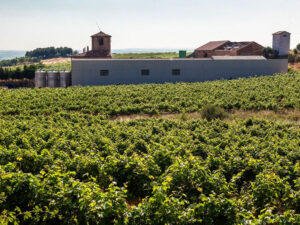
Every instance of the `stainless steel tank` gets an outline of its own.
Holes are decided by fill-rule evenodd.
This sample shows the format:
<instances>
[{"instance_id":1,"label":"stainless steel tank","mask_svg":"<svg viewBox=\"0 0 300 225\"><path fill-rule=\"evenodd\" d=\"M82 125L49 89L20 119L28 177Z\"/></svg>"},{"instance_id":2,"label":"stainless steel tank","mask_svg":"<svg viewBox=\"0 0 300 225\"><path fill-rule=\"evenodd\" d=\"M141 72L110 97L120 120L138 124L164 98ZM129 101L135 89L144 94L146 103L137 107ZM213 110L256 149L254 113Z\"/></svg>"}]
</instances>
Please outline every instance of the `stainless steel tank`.
<instances>
[{"instance_id":1,"label":"stainless steel tank","mask_svg":"<svg viewBox=\"0 0 300 225\"><path fill-rule=\"evenodd\" d=\"M46 87L47 83L47 75L46 71L38 70L40 71L36 71L35 74L35 87L39 88Z\"/></svg>"},{"instance_id":2,"label":"stainless steel tank","mask_svg":"<svg viewBox=\"0 0 300 225\"><path fill-rule=\"evenodd\" d=\"M48 71L47 76L48 74L48 87L53 88L59 87L60 86L59 83L60 79L59 81L59 73L57 71L53 70L52 71Z\"/></svg>"},{"instance_id":3,"label":"stainless steel tank","mask_svg":"<svg viewBox=\"0 0 300 225\"><path fill-rule=\"evenodd\" d=\"M66 87L64 88L71 86L71 72L67 71L61 71L60 74L60 87Z\"/></svg>"}]
</instances>

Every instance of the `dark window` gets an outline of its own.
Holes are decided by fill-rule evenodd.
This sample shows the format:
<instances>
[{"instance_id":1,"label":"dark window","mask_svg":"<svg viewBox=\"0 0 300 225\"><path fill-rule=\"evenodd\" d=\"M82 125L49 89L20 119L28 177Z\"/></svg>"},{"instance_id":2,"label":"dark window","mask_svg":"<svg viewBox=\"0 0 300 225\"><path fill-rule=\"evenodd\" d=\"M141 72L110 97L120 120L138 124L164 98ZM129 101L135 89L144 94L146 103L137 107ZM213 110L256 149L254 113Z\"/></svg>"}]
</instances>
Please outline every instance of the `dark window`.
<instances>
[{"instance_id":1,"label":"dark window","mask_svg":"<svg viewBox=\"0 0 300 225\"><path fill-rule=\"evenodd\" d=\"M173 69L172 71L172 75L176 75L174 76L179 75L180 75L181 72L180 69Z\"/></svg>"},{"instance_id":2,"label":"dark window","mask_svg":"<svg viewBox=\"0 0 300 225\"><path fill-rule=\"evenodd\" d=\"M142 69L141 72L142 77L143 76L147 76L150 75L150 70L148 69Z\"/></svg>"},{"instance_id":3,"label":"dark window","mask_svg":"<svg viewBox=\"0 0 300 225\"><path fill-rule=\"evenodd\" d=\"M109 74L109 70L100 70L100 76L108 76Z\"/></svg>"},{"instance_id":4,"label":"dark window","mask_svg":"<svg viewBox=\"0 0 300 225\"><path fill-rule=\"evenodd\" d=\"M99 44L100 46L104 45L104 38L100 38L99 40Z\"/></svg>"}]
</instances>

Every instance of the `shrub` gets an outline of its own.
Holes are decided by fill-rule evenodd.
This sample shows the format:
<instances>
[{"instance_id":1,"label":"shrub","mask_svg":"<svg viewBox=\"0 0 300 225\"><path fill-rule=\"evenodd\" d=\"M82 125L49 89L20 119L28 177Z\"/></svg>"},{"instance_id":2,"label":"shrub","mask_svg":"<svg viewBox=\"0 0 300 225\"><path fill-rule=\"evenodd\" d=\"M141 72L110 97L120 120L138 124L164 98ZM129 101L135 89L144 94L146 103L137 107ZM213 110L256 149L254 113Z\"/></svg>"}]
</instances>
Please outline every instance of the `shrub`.
<instances>
[{"instance_id":1,"label":"shrub","mask_svg":"<svg viewBox=\"0 0 300 225\"><path fill-rule=\"evenodd\" d=\"M295 48L293 51L295 56L296 55L298 54L298 50Z\"/></svg>"},{"instance_id":2,"label":"shrub","mask_svg":"<svg viewBox=\"0 0 300 225\"><path fill-rule=\"evenodd\" d=\"M201 115L203 119L207 119L209 121L216 119L223 119L227 117L227 113L221 108L217 106L213 105L206 105L201 111Z\"/></svg>"},{"instance_id":3,"label":"shrub","mask_svg":"<svg viewBox=\"0 0 300 225\"><path fill-rule=\"evenodd\" d=\"M270 47L267 47L263 49L263 56L264 54L265 58L270 59L275 59L277 58L279 53L277 53L279 52Z\"/></svg>"}]
</instances>

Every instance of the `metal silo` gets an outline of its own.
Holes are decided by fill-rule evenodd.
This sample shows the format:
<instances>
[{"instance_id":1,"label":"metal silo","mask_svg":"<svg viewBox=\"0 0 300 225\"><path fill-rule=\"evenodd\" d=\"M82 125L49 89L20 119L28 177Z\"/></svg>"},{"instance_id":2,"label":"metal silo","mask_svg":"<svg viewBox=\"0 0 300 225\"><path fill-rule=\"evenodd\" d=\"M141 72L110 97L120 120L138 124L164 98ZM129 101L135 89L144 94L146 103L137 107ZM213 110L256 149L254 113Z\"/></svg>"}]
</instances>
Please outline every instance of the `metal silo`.
<instances>
[{"instance_id":1,"label":"metal silo","mask_svg":"<svg viewBox=\"0 0 300 225\"><path fill-rule=\"evenodd\" d=\"M41 70L37 71L35 73L35 87L39 88L44 87L46 87L47 82L46 81L46 72Z\"/></svg>"},{"instance_id":2,"label":"metal silo","mask_svg":"<svg viewBox=\"0 0 300 225\"><path fill-rule=\"evenodd\" d=\"M40 75L40 71L35 71L35 87L38 87L38 82Z\"/></svg>"},{"instance_id":3,"label":"metal silo","mask_svg":"<svg viewBox=\"0 0 300 225\"><path fill-rule=\"evenodd\" d=\"M48 71L48 87L53 88L59 87L59 73L57 71L53 70L52 71Z\"/></svg>"},{"instance_id":4,"label":"metal silo","mask_svg":"<svg viewBox=\"0 0 300 225\"><path fill-rule=\"evenodd\" d=\"M71 86L71 72L67 71L61 71L60 74L60 87L67 87Z\"/></svg>"}]
</instances>

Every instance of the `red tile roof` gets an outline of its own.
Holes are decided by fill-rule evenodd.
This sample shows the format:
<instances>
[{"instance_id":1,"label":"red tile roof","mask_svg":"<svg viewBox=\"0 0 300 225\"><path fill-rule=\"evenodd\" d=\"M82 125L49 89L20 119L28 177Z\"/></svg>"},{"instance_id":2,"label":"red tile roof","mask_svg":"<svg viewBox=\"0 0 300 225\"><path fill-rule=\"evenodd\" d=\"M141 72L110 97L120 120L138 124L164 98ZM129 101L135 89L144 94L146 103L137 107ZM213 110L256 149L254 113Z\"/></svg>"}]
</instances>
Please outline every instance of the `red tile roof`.
<instances>
[{"instance_id":1,"label":"red tile roof","mask_svg":"<svg viewBox=\"0 0 300 225\"><path fill-rule=\"evenodd\" d=\"M91 36L92 37L111 37L111 36L101 31L100 32Z\"/></svg>"},{"instance_id":2,"label":"red tile roof","mask_svg":"<svg viewBox=\"0 0 300 225\"><path fill-rule=\"evenodd\" d=\"M272 34L274 35L279 35L285 33L291 34L289 32L285 31L279 31L274 33Z\"/></svg>"},{"instance_id":3,"label":"red tile roof","mask_svg":"<svg viewBox=\"0 0 300 225\"><path fill-rule=\"evenodd\" d=\"M92 51L85 52L80 54L74 55L73 54L72 58L111 58L110 52L108 51L104 51L90 50Z\"/></svg>"},{"instance_id":4,"label":"red tile roof","mask_svg":"<svg viewBox=\"0 0 300 225\"><path fill-rule=\"evenodd\" d=\"M199 50L205 51L214 50L229 42L231 42L227 40L225 41L213 41L209 42L206 44L196 49L196 51Z\"/></svg>"}]
</instances>

